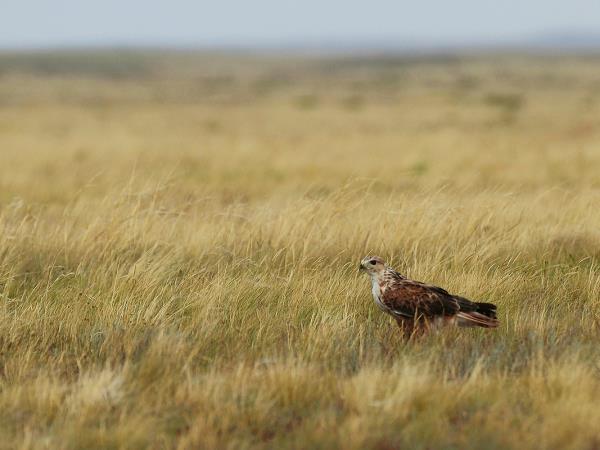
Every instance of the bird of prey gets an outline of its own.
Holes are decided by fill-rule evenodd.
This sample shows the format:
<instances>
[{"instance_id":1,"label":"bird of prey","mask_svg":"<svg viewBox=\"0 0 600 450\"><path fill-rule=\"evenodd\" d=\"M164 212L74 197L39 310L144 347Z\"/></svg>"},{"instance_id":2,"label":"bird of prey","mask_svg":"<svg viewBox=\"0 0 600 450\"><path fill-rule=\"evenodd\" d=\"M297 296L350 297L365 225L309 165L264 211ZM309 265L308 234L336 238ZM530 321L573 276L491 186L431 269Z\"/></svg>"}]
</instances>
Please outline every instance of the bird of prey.
<instances>
[{"instance_id":1,"label":"bird of prey","mask_svg":"<svg viewBox=\"0 0 600 450\"><path fill-rule=\"evenodd\" d=\"M446 325L455 325L461 327L473 327L494 328L499 325L494 304L474 302L460 296L450 294L442 288L409 279L401 275L386 264L379 256L367 256L360 262L360 270L370 275L372 283L372 295L378 307L393 317L407 337Z\"/></svg>"}]
</instances>

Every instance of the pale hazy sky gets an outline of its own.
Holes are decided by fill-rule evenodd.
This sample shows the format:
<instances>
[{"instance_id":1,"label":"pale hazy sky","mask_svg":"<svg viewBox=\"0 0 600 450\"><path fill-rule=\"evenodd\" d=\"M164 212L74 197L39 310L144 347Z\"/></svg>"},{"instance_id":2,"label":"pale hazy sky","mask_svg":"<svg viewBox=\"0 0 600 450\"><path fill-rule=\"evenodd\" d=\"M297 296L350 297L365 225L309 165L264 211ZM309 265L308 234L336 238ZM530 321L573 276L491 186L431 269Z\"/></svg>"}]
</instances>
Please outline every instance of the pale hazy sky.
<instances>
[{"instance_id":1,"label":"pale hazy sky","mask_svg":"<svg viewBox=\"0 0 600 450\"><path fill-rule=\"evenodd\" d=\"M253 45L257 44L280 45L306 42L380 40L388 41L463 42L501 41L534 36L547 32L600 32L600 0L575 0L567 1L545 0L424 0L404 1L382 0L361 1L349 0L237 0L192 1L188 0L102 0L0 0L0 47L56 46L63 45Z\"/></svg>"}]
</instances>

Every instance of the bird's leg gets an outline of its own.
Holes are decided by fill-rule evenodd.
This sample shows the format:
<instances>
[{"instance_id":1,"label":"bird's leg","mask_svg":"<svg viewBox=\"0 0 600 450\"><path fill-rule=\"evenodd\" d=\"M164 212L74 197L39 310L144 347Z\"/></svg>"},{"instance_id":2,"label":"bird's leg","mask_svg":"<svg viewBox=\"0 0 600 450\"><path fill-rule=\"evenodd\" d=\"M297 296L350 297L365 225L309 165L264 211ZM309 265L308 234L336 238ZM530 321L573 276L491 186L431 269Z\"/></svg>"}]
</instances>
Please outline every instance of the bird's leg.
<instances>
[{"instance_id":1,"label":"bird's leg","mask_svg":"<svg viewBox=\"0 0 600 450\"><path fill-rule=\"evenodd\" d=\"M401 319L396 319L398 325L403 335L406 340L410 340L413 336L415 333L416 329L415 324L413 320Z\"/></svg>"},{"instance_id":2,"label":"bird's leg","mask_svg":"<svg viewBox=\"0 0 600 450\"><path fill-rule=\"evenodd\" d=\"M414 321L413 330L411 334L411 338L417 339L422 337L426 335L428 333L429 329L428 324L422 320L417 320L419 321Z\"/></svg>"}]
</instances>

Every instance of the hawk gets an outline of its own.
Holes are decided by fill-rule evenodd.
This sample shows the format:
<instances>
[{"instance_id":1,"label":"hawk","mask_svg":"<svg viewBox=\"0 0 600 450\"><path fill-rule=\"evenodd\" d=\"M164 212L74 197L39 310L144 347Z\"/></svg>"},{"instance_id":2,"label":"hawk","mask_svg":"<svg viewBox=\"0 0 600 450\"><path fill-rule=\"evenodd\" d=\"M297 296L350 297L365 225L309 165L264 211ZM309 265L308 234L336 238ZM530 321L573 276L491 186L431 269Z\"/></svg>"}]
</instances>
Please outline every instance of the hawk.
<instances>
[{"instance_id":1,"label":"hawk","mask_svg":"<svg viewBox=\"0 0 600 450\"><path fill-rule=\"evenodd\" d=\"M494 328L499 325L494 304L474 302L463 297L451 294L439 287L408 279L386 265L382 258L375 256L364 257L360 264L360 270L370 275L372 283L372 295L378 307L395 318L398 324L407 336L411 336L415 333L446 325L455 325L461 327L473 327Z\"/></svg>"}]
</instances>

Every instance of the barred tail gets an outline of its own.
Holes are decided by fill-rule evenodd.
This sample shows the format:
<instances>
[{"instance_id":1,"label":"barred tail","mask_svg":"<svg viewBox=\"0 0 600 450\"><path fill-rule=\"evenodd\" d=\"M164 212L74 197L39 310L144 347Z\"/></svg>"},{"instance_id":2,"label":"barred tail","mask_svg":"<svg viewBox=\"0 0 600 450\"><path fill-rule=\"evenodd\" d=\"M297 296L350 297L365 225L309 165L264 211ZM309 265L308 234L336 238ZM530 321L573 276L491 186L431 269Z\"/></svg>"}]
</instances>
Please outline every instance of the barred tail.
<instances>
[{"instance_id":1,"label":"barred tail","mask_svg":"<svg viewBox=\"0 0 600 450\"><path fill-rule=\"evenodd\" d=\"M494 317L490 317L478 312L473 311L471 312L459 312L457 315L458 321L458 325L464 327L470 327L477 326L487 328L495 328L499 326L499 321Z\"/></svg>"},{"instance_id":2,"label":"barred tail","mask_svg":"<svg viewBox=\"0 0 600 450\"><path fill-rule=\"evenodd\" d=\"M496 313L497 308L496 305L489 303L475 303L476 308L476 312L477 312L486 316L490 318L496 319L497 318Z\"/></svg>"}]
</instances>

